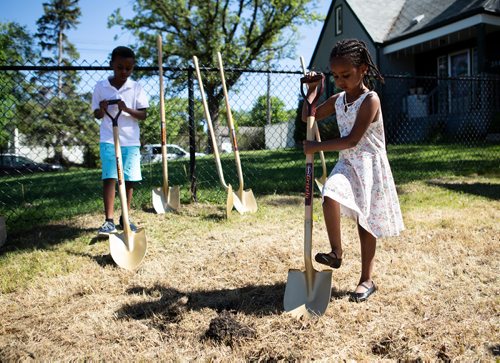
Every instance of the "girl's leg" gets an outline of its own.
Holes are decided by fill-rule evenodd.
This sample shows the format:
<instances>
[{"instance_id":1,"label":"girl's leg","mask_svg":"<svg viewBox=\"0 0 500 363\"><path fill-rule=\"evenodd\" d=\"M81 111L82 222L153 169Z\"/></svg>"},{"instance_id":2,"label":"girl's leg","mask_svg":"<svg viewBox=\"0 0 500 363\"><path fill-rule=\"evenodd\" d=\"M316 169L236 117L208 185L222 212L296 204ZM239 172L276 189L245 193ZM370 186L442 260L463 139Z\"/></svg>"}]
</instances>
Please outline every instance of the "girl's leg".
<instances>
[{"instance_id":1,"label":"girl's leg","mask_svg":"<svg viewBox=\"0 0 500 363\"><path fill-rule=\"evenodd\" d=\"M361 248L361 275L358 286L355 291L357 293L363 293L365 292L374 285L372 278L372 274L374 265L376 246L376 238L370 233L363 228L358 224L358 232L360 240ZM368 288L361 285L362 284L368 286Z\"/></svg>"},{"instance_id":2,"label":"girl's leg","mask_svg":"<svg viewBox=\"0 0 500 363\"><path fill-rule=\"evenodd\" d=\"M113 219L114 215L114 210L115 188L115 179L103 179L103 197L105 213L105 218L108 219Z\"/></svg>"},{"instance_id":3,"label":"girl's leg","mask_svg":"<svg viewBox=\"0 0 500 363\"><path fill-rule=\"evenodd\" d=\"M336 201L330 198L325 197L323 203L323 210L325 222L326 227L329 240L332 250L336 256L331 256L340 259L342 258L341 229L340 226L340 204Z\"/></svg>"}]
</instances>

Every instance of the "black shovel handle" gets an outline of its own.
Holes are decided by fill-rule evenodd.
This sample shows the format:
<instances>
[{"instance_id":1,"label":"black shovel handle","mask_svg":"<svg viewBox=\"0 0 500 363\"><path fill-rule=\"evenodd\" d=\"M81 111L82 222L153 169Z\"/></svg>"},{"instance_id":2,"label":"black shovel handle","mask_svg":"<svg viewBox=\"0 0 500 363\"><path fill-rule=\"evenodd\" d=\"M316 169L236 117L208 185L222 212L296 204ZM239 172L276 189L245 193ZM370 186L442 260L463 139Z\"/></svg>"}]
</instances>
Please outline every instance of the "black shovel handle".
<instances>
[{"instance_id":1,"label":"black shovel handle","mask_svg":"<svg viewBox=\"0 0 500 363\"><path fill-rule=\"evenodd\" d=\"M307 117L315 116L316 110L316 105L319 98L323 90L325 76L321 73L311 76L305 76L300 79L301 85L301 93L304 98L304 102L306 102L307 106ZM307 84L307 85L311 86L315 85L317 89L316 91L316 95L310 103L303 86Z\"/></svg>"},{"instance_id":2,"label":"black shovel handle","mask_svg":"<svg viewBox=\"0 0 500 363\"><path fill-rule=\"evenodd\" d=\"M114 118L106 109L105 112L112 121L113 127L117 127L117 121L122 111L120 109ZM107 100L108 105L114 105L118 103L122 99L110 99L112 100Z\"/></svg>"}]
</instances>

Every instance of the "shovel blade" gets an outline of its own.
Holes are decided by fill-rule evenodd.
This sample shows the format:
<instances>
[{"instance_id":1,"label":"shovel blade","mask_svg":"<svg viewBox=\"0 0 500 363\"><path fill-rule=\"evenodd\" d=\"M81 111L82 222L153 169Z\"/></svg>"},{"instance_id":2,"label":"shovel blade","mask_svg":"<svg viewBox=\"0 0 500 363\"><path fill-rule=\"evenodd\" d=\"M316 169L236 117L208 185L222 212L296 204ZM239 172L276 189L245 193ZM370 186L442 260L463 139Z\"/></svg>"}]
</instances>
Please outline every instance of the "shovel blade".
<instances>
[{"instance_id":1,"label":"shovel blade","mask_svg":"<svg viewBox=\"0 0 500 363\"><path fill-rule=\"evenodd\" d=\"M109 235L110 251L111 256L117 265L128 270L133 270L139 266L145 256L147 248L147 243L144 229L140 228L135 232L131 231L127 238L125 233Z\"/></svg>"},{"instance_id":2,"label":"shovel blade","mask_svg":"<svg viewBox=\"0 0 500 363\"><path fill-rule=\"evenodd\" d=\"M243 191L241 192L240 199L246 212L253 213L255 213L258 209L257 203L252 190L248 189L249 190Z\"/></svg>"},{"instance_id":3,"label":"shovel blade","mask_svg":"<svg viewBox=\"0 0 500 363\"><path fill-rule=\"evenodd\" d=\"M229 183L227 191L226 208L226 218L229 218L230 215L234 206L234 194L232 190L232 187Z\"/></svg>"},{"instance_id":4,"label":"shovel blade","mask_svg":"<svg viewBox=\"0 0 500 363\"><path fill-rule=\"evenodd\" d=\"M152 191L152 203L155 210L157 214L163 214L167 212L176 211L180 208L180 193L179 186L173 186L168 188L168 195L166 198L162 187L154 188Z\"/></svg>"},{"instance_id":5,"label":"shovel blade","mask_svg":"<svg viewBox=\"0 0 500 363\"><path fill-rule=\"evenodd\" d=\"M308 288L307 284L306 273L299 270L289 270L284 298L284 311L299 319L303 317L307 319L313 316L318 316L323 315L327 308L331 297L331 289L332 271L313 271L313 286Z\"/></svg>"},{"instance_id":6,"label":"shovel blade","mask_svg":"<svg viewBox=\"0 0 500 363\"><path fill-rule=\"evenodd\" d=\"M323 176L320 178L315 178L315 182L321 194L322 190L323 192L323 187L326 182L326 178L327 177Z\"/></svg>"},{"instance_id":7,"label":"shovel blade","mask_svg":"<svg viewBox=\"0 0 500 363\"><path fill-rule=\"evenodd\" d=\"M230 191L228 188L228 200L229 198L229 194L231 194L231 198L233 207L235 208L238 213L243 214L246 212L246 209L236 192L232 192L232 188Z\"/></svg>"}]
</instances>

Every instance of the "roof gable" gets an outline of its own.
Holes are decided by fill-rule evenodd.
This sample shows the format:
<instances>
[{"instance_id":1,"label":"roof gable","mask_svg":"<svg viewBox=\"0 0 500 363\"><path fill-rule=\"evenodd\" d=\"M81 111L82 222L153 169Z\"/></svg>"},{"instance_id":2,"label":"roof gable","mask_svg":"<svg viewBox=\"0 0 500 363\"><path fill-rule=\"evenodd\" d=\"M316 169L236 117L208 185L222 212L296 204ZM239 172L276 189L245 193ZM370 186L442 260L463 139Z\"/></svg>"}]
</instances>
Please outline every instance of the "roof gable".
<instances>
[{"instance_id":1,"label":"roof gable","mask_svg":"<svg viewBox=\"0 0 500 363\"><path fill-rule=\"evenodd\" d=\"M382 43L386 38L403 7L405 3L405 0L372 0L368 1L364 0L345 0L366 30L374 42L378 43Z\"/></svg>"},{"instance_id":2,"label":"roof gable","mask_svg":"<svg viewBox=\"0 0 500 363\"><path fill-rule=\"evenodd\" d=\"M417 1L407 0L402 9L390 32L384 40L388 41L393 39L428 30L475 14L488 12L500 14L500 0L421 0Z\"/></svg>"}]
</instances>

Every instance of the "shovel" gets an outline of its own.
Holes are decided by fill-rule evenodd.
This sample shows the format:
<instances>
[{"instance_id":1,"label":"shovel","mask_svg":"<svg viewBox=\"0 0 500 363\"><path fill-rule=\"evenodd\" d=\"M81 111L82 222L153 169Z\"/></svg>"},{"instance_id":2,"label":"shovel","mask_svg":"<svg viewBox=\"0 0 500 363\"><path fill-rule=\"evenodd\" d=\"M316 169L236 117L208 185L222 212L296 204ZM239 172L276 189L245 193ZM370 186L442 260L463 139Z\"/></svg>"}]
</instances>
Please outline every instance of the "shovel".
<instances>
[{"instance_id":1,"label":"shovel","mask_svg":"<svg viewBox=\"0 0 500 363\"><path fill-rule=\"evenodd\" d=\"M122 155L120 146L118 125L117 121L121 111L120 109L114 118L106 110L106 114L111 118L113 126L113 135L117 169L119 192L122 214L123 233L119 234L110 234L109 239L111 256L117 265L128 270L134 270L142 261L146 253L147 247L147 243L144 229L140 228L135 232L130 229L130 225L127 204L127 198L123 170ZM117 104L120 100L117 99L108 101L108 105Z\"/></svg>"},{"instance_id":2,"label":"shovel","mask_svg":"<svg viewBox=\"0 0 500 363\"><path fill-rule=\"evenodd\" d=\"M207 102L205 98L204 88L198 63L198 58L193 55L193 59L196 71L198 82L200 89L204 112L207 122L211 137L214 156L216 167L220 182L226 191L227 192L226 209L226 216L230 216L233 206L241 215L244 211L243 205L238 196L234 193L231 185L226 183L224 177L222 169L220 157L214 131L212 122Z\"/></svg>"},{"instance_id":3,"label":"shovel","mask_svg":"<svg viewBox=\"0 0 500 363\"><path fill-rule=\"evenodd\" d=\"M180 207L180 193L179 186L169 186L168 177L168 164L167 157L166 134L165 109L164 104L164 87L163 78L162 55L162 38L159 34L157 38L158 54L158 62L160 78L160 104L161 126L161 140L162 162L163 185L164 186L152 189L152 202L154 209L158 214L162 214L168 211L177 211Z\"/></svg>"},{"instance_id":4,"label":"shovel","mask_svg":"<svg viewBox=\"0 0 500 363\"><path fill-rule=\"evenodd\" d=\"M229 102L224 73L222 58L220 52L218 52L218 59L221 77L227 112L227 121L232 144L239 181L239 187L237 194L243 206L243 212L255 213L258 209L256 200L251 189L244 190L244 186L243 175L239 153L237 142L236 134Z\"/></svg>"},{"instance_id":5,"label":"shovel","mask_svg":"<svg viewBox=\"0 0 500 363\"><path fill-rule=\"evenodd\" d=\"M331 297L331 286L332 270L317 271L313 268L312 259L312 253L313 201L314 188L313 184L314 174L314 154L306 154L305 201L304 252L305 271L295 270L289 270L284 297L284 310L296 318L308 318L321 315L325 312ZM315 118L316 106L317 101L322 91L324 79L323 73L312 77L305 77L301 78L301 90L304 100L307 104L308 115L307 120L307 140L310 141L314 139L313 131ZM308 97L313 99L311 103L306 96L303 89L304 84L308 84L310 88L316 88L316 92L313 93Z\"/></svg>"},{"instance_id":6,"label":"shovel","mask_svg":"<svg viewBox=\"0 0 500 363\"><path fill-rule=\"evenodd\" d=\"M319 179L315 177L315 183L318 188L322 193L323 185L325 184L327 177L327 171L325 159L323 151L320 151L319 153L322 165L322 175ZM316 141L321 142L321 138L319 128L316 121L315 121L314 125L314 129L316 140ZM304 75L305 77L306 73L306 69L304 59L301 55L300 59Z\"/></svg>"}]
</instances>

